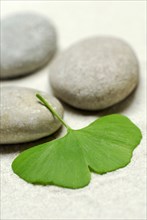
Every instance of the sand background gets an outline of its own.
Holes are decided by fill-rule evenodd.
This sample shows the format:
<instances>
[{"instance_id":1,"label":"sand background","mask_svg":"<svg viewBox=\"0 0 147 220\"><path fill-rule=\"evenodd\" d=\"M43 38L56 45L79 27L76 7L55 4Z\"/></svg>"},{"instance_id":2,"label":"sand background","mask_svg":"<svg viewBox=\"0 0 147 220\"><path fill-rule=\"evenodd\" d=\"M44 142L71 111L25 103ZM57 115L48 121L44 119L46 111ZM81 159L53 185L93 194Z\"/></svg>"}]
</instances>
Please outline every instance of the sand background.
<instances>
[{"instance_id":1,"label":"sand background","mask_svg":"<svg viewBox=\"0 0 147 220\"><path fill-rule=\"evenodd\" d=\"M142 131L143 135L143 139L138 147L135 149L131 163L125 168L103 175L92 174L92 179L90 184L86 187L81 189L75 190L66 189L54 186L34 186L25 182L14 174L11 169L12 160L23 150L27 148L50 138L28 144L0 146L1 154L1 220L13 219L26 220L32 219L36 220L55 219L96 219L103 220L107 219L140 220L146 219L146 138L145 136L146 130L146 41L145 37L146 31L146 25L145 10L146 1L51 1L11 1L1 1L1 17L17 12L24 11L33 11L38 12L48 17L54 22L58 32L58 40L59 50L63 50L73 43L85 37L96 35L109 35L122 38L132 45L139 59L140 65L140 82L137 90L124 101L119 104L100 112L93 112L79 111L64 104L65 112L65 119L70 126L74 128L81 128L88 124L100 116L113 113L120 113L126 115L138 125ZM0 86L12 85L35 88L51 93L48 77L49 75L49 64L46 67L29 76L9 81L2 81ZM52 136L56 138L65 134L65 129L61 129L58 133Z\"/></svg>"}]
</instances>

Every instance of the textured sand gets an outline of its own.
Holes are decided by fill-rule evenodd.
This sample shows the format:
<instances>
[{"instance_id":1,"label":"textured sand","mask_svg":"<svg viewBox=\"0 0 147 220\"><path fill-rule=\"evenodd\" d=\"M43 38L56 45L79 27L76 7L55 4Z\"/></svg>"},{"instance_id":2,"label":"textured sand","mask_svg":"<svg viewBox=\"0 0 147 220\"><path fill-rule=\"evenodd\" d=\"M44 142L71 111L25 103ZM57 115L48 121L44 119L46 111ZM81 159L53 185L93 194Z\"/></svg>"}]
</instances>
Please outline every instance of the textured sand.
<instances>
[{"instance_id":1,"label":"textured sand","mask_svg":"<svg viewBox=\"0 0 147 220\"><path fill-rule=\"evenodd\" d=\"M2 2L3 14L25 9L35 10L43 13L53 19L58 29L60 37L60 44L63 49L77 40L91 35L102 34L116 35L123 38L130 43L136 52L140 60L141 76L140 83L135 93L122 103L107 110L95 113L81 111L65 106L65 120L74 128L80 128L88 124L96 118L106 114L115 112L125 114L139 126L143 134L143 139L140 145L135 149L132 161L128 166L115 172L109 173L105 175L99 175L93 174L91 184L85 188L77 190L72 190L51 186L44 187L28 184L14 175L11 169L11 163L18 153L30 145L9 146L1 147L1 204L1 218L6 220L11 219L28 220L32 219L36 220L55 219L76 219L121 220L145 220L146 198L146 146L145 133L146 129L145 120L146 105L145 84L146 80L145 51L145 2L133 1L103 2L68 2L25 2L7 2ZM46 91L50 91L48 83L48 67L47 67L35 74L22 79L4 82L1 85L15 85L31 87ZM65 134L64 128L58 136Z\"/></svg>"}]
</instances>

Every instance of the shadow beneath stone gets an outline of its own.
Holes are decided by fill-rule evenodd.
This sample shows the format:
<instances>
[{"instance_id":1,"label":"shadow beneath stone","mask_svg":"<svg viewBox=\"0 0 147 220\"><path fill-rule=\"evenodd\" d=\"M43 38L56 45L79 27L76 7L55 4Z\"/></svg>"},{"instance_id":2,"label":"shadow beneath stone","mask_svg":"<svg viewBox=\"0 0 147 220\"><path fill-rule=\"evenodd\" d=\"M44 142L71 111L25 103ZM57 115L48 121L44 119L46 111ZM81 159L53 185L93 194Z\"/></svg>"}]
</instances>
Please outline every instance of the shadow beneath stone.
<instances>
[{"instance_id":1,"label":"shadow beneath stone","mask_svg":"<svg viewBox=\"0 0 147 220\"><path fill-rule=\"evenodd\" d=\"M111 114L121 114L125 109L129 108L129 107L133 102L138 88L136 88L129 96L120 102L112 106L102 110L97 110L91 111L87 110L83 110L73 107L72 107L69 105L63 102L62 103L64 108L66 112L72 112L74 114L82 115L82 116L86 115L84 116L89 116L93 115L99 117Z\"/></svg>"},{"instance_id":2,"label":"shadow beneath stone","mask_svg":"<svg viewBox=\"0 0 147 220\"><path fill-rule=\"evenodd\" d=\"M135 91L130 94L127 98L120 102L114 105L113 106L106 109L103 109L105 110L99 112L99 116L103 116L111 114L120 114L125 110L130 107L132 103L133 103L135 98L137 88L136 90L135 88Z\"/></svg>"},{"instance_id":3,"label":"shadow beneath stone","mask_svg":"<svg viewBox=\"0 0 147 220\"><path fill-rule=\"evenodd\" d=\"M21 152L27 149L38 145L41 144L57 139L61 134L63 129L63 127L61 127L58 131L51 135L47 137L31 142L24 143L12 144L1 144L0 147L0 154L7 154L17 152Z\"/></svg>"},{"instance_id":4,"label":"shadow beneath stone","mask_svg":"<svg viewBox=\"0 0 147 220\"><path fill-rule=\"evenodd\" d=\"M127 98L115 105L106 109L98 111L90 111L82 110L72 107L67 104L63 102L62 103L64 108L67 113L71 113L76 115L87 116L95 116L99 117L111 114L115 114L116 113L120 114L131 105L134 100L136 92L137 92L137 87ZM52 135L32 142L26 143L14 144L10 144L0 145L0 153L3 154L18 152L24 151L25 150L29 148L46 142L51 141L55 139L60 137L63 130L63 128L64 130L63 125L59 130Z\"/></svg>"},{"instance_id":5,"label":"shadow beneath stone","mask_svg":"<svg viewBox=\"0 0 147 220\"><path fill-rule=\"evenodd\" d=\"M34 75L39 74L41 70L43 70L47 68L49 68L49 67L53 61L56 55L56 53L51 57L50 58L50 59L45 61L44 63L37 68L33 70L28 72L21 75L14 76L10 77L0 78L0 82L5 82L19 80L24 79L30 77L32 77Z\"/></svg>"},{"instance_id":6,"label":"shadow beneath stone","mask_svg":"<svg viewBox=\"0 0 147 220\"><path fill-rule=\"evenodd\" d=\"M32 76L40 73L40 69L41 70L45 69L48 65L47 63L45 66L38 68L36 70L26 73L25 73L22 75L15 76L6 78L2 78L1 77L0 82L7 82L12 81L12 82L17 80L21 80L27 78L32 77Z\"/></svg>"}]
</instances>

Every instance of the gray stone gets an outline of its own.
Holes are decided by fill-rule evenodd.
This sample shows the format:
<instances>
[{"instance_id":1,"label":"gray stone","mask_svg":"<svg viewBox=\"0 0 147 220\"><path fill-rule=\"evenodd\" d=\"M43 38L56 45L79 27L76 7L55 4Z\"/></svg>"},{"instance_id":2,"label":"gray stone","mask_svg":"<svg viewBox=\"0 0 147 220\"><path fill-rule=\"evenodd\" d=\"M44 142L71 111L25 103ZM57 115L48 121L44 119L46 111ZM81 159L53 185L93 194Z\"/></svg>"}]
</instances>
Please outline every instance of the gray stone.
<instances>
[{"instance_id":1,"label":"gray stone","mask_svg":"<svg viewBox=\"0 0 147 220\"><path fill-rule=\"evenodd\" d=\"M0 121L0 144L10 144L27 142L36 140L49 135L53 133L58 130L61 124L52 114L45 106L40 103L36 97L37 90L27 88L15 87L1 87ZM43 92L38 92L43 95L59 114L61 116L63 116L63 108L59 101L54 97L49 96L48 94Z\"/></svg>"},{"instance_id":2,"label":"gray stone","mask_svg":"<svg viewBox=\"0 0 147 220\"><path fill-rule=\"evenodd\" d=\"M123 41L119 39L110 37L94 37L96 38L87 39L77 43L65 51L60 54L53 62L50 69L50 81L55 95L62 100L69 104L73 106L81 109L92 110L97 110L106 108L115 104L127 97L134 89L138 82L139 68L137 59L133 51L129 45Z\"/></svg>"},{"instance_id":3,"label":"gray stone","mask_svg":"<svg viewBox=\"0 0 147 220\"><path fill-rule=\"evenodd\" d=\"M54 54L56 50L56 33L54 28L50 22L45 18L40 15L31 13L24 13L20 14L16 14L5 18L1 21L1 64L0 62L1 71L0 78L11 78L24 75L32 72L46 64L50 60Z\"/></svg>"}]
</instances>

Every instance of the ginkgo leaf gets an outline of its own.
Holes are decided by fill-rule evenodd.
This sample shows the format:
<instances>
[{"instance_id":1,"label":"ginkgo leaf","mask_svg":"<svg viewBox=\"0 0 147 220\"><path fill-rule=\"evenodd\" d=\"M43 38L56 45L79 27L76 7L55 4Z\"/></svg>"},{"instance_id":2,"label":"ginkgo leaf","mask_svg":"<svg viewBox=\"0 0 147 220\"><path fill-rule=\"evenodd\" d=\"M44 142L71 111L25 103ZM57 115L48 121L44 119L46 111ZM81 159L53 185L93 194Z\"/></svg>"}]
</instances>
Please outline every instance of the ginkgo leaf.
<instances>
[{"instance_id":1,"label":"ginkgo leaf","mask_svg":"<svg viewBox=\"0 0 147 220\"><path fill-rule=\"evenodd\" d=\"M67 129L67 134L62 138L45 143L29 149L23 152L13 161L12 166L13 171L20 177L30 183L46 185L48 184L71 188L80 188L86 186L90 181L91 175L90 171L93 171L99 174L101 174L116 170L125 166L130 162L133 151L140 142L142 136L139 128L126 117L122 115L116 114L105 116L98 119L86 127L78 130L71 129L47 102L38 94L37 96L41 101L53 114L56 117L64 124Z\"/></svg>"}]
</instances>

